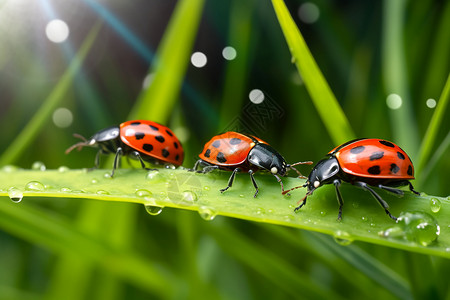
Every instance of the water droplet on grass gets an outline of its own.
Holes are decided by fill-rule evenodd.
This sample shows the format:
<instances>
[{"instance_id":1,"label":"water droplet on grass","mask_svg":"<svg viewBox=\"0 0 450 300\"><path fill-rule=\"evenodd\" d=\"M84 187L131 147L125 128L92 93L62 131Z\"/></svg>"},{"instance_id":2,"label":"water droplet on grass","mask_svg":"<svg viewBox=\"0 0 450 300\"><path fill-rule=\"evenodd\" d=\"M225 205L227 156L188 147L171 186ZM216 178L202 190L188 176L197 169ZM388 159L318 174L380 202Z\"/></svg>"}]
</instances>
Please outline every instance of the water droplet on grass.
<instances>
[{"instance_id":1,"label":"water droplet on grass","mask_svg":"<svg viewBox=\"0 0 450 300\"><path fill-rule=\"evenodd\" d=\"M62 187L60 190L60 192L64 192L69 193L73 191L69 188L67 187L66 187Z\"/></svg>"},{"instance_id":2,"label":"water droplet on grass","mask_svg":"<svg viewBox=\"0 0 450 300\"><path fill-rule=\"evenodd\" d=\"M94 184L98 183L98 180L97 179L93 179L92 178L91 183Z\"/></svg>"},{"instance_id":3,"label":"water droplet on grass","mask_svg":"<svg viewBox=\"0 0 450 300\"><path fill-rule=\"evenodd\" d=\"M102 190L97 190L96 194L101 195L109 195L110 193L108 191Z\"/></svg>"},{"instance_id":4,"label":"water droplet on grass","mask_svg":"<svg viewBox=\"0 0 450 300\"><path fill-rule=\"evenodd\" d=\"M201 206L198 211L199 214L201 218L207 221L211 221L216 217L217 213L213 210L210 208L205 206Z\"/></svg>"},{"instance_id":5,"label":"water droplet on grass","mask_svg":"<svg viewBox=\"0 0 450 300\"><path fill-rule=\"evenodd\" d=\"M18 203L22 201L23 197L23 192L19 189L15 187L10 187L12 188L8 189L8 195L13 202Z\"/></svg>"},{"instance_id":6,"label":"water droplet on grass","mask_svg":"<svg viewBox=\"0 0 450 300\"><path fill-rule=\"evenodd\" d=\"M107 179L111 179L112 177L111 178L111 173L107 172L108 173L104 173L103 177Z\"/></svg>"},{"instance_id":7,"label":"water droplet on grass","mask_svg":"<svg viewBox=\"0 0 450 300\"><path fill-rule=\"evenodd\" d=\"M350 234L344 231L339 230L334 233L334 238L337 243L343 246L346 246L352 243L353 241Z\"/></svg>"},{"instance_id":8,"label":"water droplet on grass","mask_svg":"<svg viewBox=\"0 0 450 300\"><path fill-rule=\"evenodd\" d=\"M46 167L44 163L40 161L37 161L33 163L31 169L34 170L41 171L45 171L46 169Z\"/></svg>"},{"instance_id":9,"label":"water droplet on grass","mask_svg":"<svg viewBox=\"0 0 450 300\"><path fill-rule=\"evenodd\" d=\"M25 190L30 191L41 191L45 190L45 186L41 183L37 181L31 181L27 183L25 187Z\"/></svg>"},{"instance_id":10,"label":"water droplet on grass","mask_svg":"<svg viewBox=\"0 0 450 300\"><path fill-rule=\"evenodd\" d=\"M61 166L58 168L58 172L64 173L65 172L69 171L69 168L66 166Z\"/></svg>"},{"instance_id":11,"label":"water droplet on grass","mask_svg":"<svg viewBox=\"0 0 450 300\"><path fill-rule=\"evenodd\" d=\"M438 237L440 233L440 227L434 217L428 213L417 211L411 212L402 212L398 218L396 225L378 233L381 236L389 238L402 239L419 244L423 246L427 246L433 243Z\"/></svg>"},{"instance_id":12,"label":"water droplet on grass","mask_svg":"<svg viewBox=\"0 0 450 300\"><path fill-rule=\"evenodd\" d=\"M155 215L159 215L162 211L164 207L163 206L149 205L144 205L146 210L148 214L155 216Z\"/></svg>"},{"instance_id":13,"label":"water droplet on grass","mask_svg":"<svg viewBox=\"0 0 450 300\"><path fill-rule=\"evenodd\" d=\"M187 191L182 192L182 200L186 202L193 203L197 201L198 199L197 194L195 192L187 190Z\"/></svg>"},{"instance_id":14,"label":"water droplet on grass","mask_svg":"<svg viewBox=\"0 0 450 300\"><path fill-rule=\"evenodd\" d=\"M151 197L152 195L153 194L149 191L145 189L139 189L137 190L136 190L135 194L139 197Z\"/></svg>"},{"instance_id":15,"label":"water droplet on grass","mask_svg":"<svg viewBox=\"0 0 450 300\"><path fill-rule=\"evenodd\" d=\"M441 208L441 204L440 200L436 198L432 198L430 201L430 207L432 212L435 213L439 212Z\"/></svg>"},{"instance_id":16,"label":"water droplet on grass","mask_svg":"<svg viewBox=\"0 0 450 300\"><path fill-rule=\"evenodd\" d=\"M3 172L9 173L17 170L18 168L16 166L10 165L6 165L2 167Z\"/></svg>"}]
</instances>

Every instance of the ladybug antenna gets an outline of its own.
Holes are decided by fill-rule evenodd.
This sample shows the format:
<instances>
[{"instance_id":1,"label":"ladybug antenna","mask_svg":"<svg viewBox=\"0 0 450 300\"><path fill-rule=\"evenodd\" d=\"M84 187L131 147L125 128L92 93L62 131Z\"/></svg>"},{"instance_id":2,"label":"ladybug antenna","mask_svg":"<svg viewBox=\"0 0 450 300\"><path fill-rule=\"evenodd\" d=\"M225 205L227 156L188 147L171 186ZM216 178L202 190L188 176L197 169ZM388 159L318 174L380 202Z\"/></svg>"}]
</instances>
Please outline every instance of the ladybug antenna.
<instances>
[{"instance_id":1,"label":"ladybug antenna","mask_svg":"<svg viewBox=\"0 0 450 300\"><path fill-rule=\"evenodd\" d=\"M70 153L73 149L77 148L78 152L79 151L85 146L89 145L89 141L86 138L79 134L75 133L73 136L82 140L82 141L75 144L68 148L65 152L65 154L66 154Z\"/></svg>"},{"instance_id":2,"label":"ladybug antenna","mask_svg":"<svg viewBox=\"0 0 450 300\"><path fill-rule=\"evenodd\" d=\"M299 162L292 164L287 164L287 170L291 170L291 169L297 172L298 176L298 178L306 179L308 177L306 177L299 171L295 168L294 167L294 166L304 164L310 165L314 162L310 161L306 161L304 162Z\"/></svg>"}]
</instances>

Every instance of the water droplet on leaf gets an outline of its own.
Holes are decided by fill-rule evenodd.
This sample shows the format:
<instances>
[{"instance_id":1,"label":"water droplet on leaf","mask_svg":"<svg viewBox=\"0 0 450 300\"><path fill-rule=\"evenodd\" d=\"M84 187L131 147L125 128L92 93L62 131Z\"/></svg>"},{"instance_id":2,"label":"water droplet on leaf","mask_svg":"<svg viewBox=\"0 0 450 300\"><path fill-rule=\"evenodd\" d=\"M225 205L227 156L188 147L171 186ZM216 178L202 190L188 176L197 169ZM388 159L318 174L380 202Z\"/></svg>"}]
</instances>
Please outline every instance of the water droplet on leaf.
<instances>
[{"instance_id":1,"label":"water droplet on leaf","mask_svg":"<svg viewBox=\"0 0 450 300\"><path fill-rule=\"evenodd\" d=\"M58 168L58 172L64 173L65 172L69 171L69 168L66 166L61 166Z\"/></svg>"},{"instance_id":2,"label":"water droplet on leaf","mask_svg":"<svg viewBox=\"0 0 450 300\"><path fill-rule=\"evenodd\" d=\"M187 190L187 191L182 192L182 201L190 203L193 203L197 201L198 199L197 194L195 192Z\"/></svg>"},{"instance_id":3,"label":"water droplet on leaf","mask_svg":"<svg viewBox=\"0 0 450 300\"><path fill-rule=\"evenodd\" d=\"M137 190L136 190L135 194L137 195L135 196L142 197L151 197L153 194L149 191L145 189L139 189Z\"/></svg>"},{"instance_id":4,"label":"water droplet on leaf","mask_svg":"<svg viewBox=\"0 0 450 300\"><path fill-rule=\"evenodd\" d=\"M201 218L207 221L211 221L212 220L216 217L217 213L213 210L210 208L205 206L201 206L198 211L199 214Z\"/></svg>"},{"instance_id":5,"label":"water droplet on leaf","mask_svg":"<svg viewBox=\"0 0 450 300\"><path fill-rule=\"evenodd\" d=\"M164 207L160 206L150 205L144 205L147 212L149 214L154 216L155 215L159 215L162 211Z\"/></svg>"},{"instance_id":6,"label":"water droplet on leaf","mask_svg":"<svg viewBox=\"0 0 450 300\"><path fill-rule=\"evenodd\" d=\"M40 161L37 161L33 163L31 169L34 170L41 171L45 171L46 169L46 167L44 163Z\"/></svg>"},{"instance_id":7,"label":"water droplet on leaf","mask_svg":"<svg viewBox=\"0 0 450 300\"><path fill-rule=\"evenodd\" d=\"M339 230L334 233L334 238L337 243L343 246L346 246L352 243L353 241L350 234L344 231L340 230Z\"/></svg>"},{"instance_id":8,"label":"water droplet on leaf","mask_svg":"<svg viewBox=\"0 0 450 300\"><path fill-rule=\"evenodd\" d=\"M60 192L64 192L69 193L73 191L69 188L67 187L66 187L62 187L60 190Z\"/></svg>"},{"instance_id":9,"label":"water droplet on leaf","mask_svg":"<svg viewBox=\"0 0 450 300\"><path fill-rule=\"evenodd\" d=\"M13 187L12 186L9 190L8 188L8 195L13 202L18 203L22 201L23 197L23 192L17 188Z\"/></svg>"},{"instance_id":10,"label":"water droplet on leaf","mask_svg":"<svg viewBox=\"0 0 450 300\"><path fill-rule=\"evenodd\" d=\"M45 190L45 188L43 184L37 181L31 181L25 185L25 190L30 191L41 191Z\"/></svg>"},{"instance_id":11,"label":"water droplet on leaf","mask_svg":"<svg viewBox=\"0 0 450 300\"><path fill-rule=\"evenodd\" d=\"M432 198L430 201L430 207L432 212L435 213L439 212L441 208L441 204L440 200L436 198Z\"/></svg>"},{"instance_id":12,"label":"water droplet on leaf","mask_svg":"<svg viewBox=\"0 0 450 300\"><path fill-rule=\"evenodd\" d=\"M98 190L96 193L96 194L101 195L109 195L109 192L104 190Z\"/></svg>"}]
</instances>

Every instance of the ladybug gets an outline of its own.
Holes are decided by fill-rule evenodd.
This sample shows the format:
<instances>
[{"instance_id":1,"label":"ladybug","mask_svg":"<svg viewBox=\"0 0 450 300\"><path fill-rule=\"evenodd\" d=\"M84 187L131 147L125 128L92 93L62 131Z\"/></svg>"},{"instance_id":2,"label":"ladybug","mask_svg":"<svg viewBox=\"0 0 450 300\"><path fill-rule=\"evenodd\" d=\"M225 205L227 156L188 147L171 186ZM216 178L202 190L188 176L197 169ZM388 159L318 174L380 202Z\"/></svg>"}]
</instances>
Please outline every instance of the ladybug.
<instances>
[{"instance_id":1,"label":"ladybug","mask_svg":"<svg viewBox=\"0 0 450 300\"><path fill-rule=\"evenodd\" d=\"M180 142L173 132L167 127L152 121L144 120L131 120L123 123L119 125L104 129L93 135L89 140L78 134L73 135L83 140L77 143L67 149L65 153L67 154L76 148L79 150L85 146L95 147L99 149L95 158L95 164L94 168L99 168L99 163L100 155L103 154L115 153L114 162L111 177L114 177L114 172L118 165L120 156L124 155L140 161L142 168L149 170L145 165L144 161L156 164L161 164L168 163L178 166L182 164L184 157L184 151Z\"/></svg>"},{"instance_id":2,"label":"ladybug","mask_svg":"<svg viewBox=\"0 0 450 300\"><path fill-rule=\"evenodd\" d=\"M344 202L339 189L342 181L350 183L363 189L371 193L372 195L384 209L387 215L394 220L398 219L390 213L388 204L375 191L372 187L376 187L398 195L403 195L405 191L395 188L408 185L410 190L416 194L421 194L414 190L413 186L409 180L414 179L414 169L412 161L406 153L398 146L391 142L380 139L356 139L343 144L335 148L328 153L329 157L322 160L317 163L309 175L304 185L299 187L307 187L307 192L304 198L300 200L301 204L294 209L297 211L306 204L307 197L313 193L316 189L325 184L334 184L336 191L339 207L338 220L342 219L342 210Z\"/></svg>"},{"instance_id":3,"label":"ladybug","mask_svg":"<svg viewBox=\"0 0 450 300\"><path fill-rule=\"evenodd\" d=\"M236 132L227 132L220 135L214 136L210 141L206 143L201 154L199 154L200 159L195 163L194 168L190 170L200 173L208 173L217 169L232 171L227 186L219 191L224 192L232 186L236 173L241 171L250 173L249 174L255 190L254 198L258 195L259 189L253 175L256 171L261 170L268 171L275 176L281 187L282 191L285 191L280 177L284 176L288 170L292 169L296 171L300 177L306 178L296 169L292 167L301 164L312 164L312 162L300 162L289 165L279 153L266 142L256 137ZM198 170L201 165L202 170Z\"/></svg>"}]
</instances>

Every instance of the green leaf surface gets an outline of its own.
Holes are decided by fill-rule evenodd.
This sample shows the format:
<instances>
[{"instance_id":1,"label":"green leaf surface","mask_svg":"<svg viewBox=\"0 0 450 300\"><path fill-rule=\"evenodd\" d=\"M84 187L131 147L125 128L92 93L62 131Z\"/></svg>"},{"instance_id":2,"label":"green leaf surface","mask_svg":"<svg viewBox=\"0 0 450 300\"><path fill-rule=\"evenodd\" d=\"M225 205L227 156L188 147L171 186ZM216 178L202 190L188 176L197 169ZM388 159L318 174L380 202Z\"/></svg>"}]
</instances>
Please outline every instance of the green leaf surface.
<instances>
[{"instance_id":1,"label":"green leaf surface","mask_svg":"<svg viewBox=\"0 0 450 300\"><path fill-rule=\"evenodd\" d=\"M90 172L83 170L49 170L45 171L23 170L6 167L0 174L0 196L5 196L2 206L8 201L10 211L12 205L17 205L16 215L21 216L21 205L12 203L5 197L23 194L25 203L31 197L83 198L100 200L139 203L145 205L150 213L158 214L163 206L197 211L204 220L212 220L216 215L220 215L253 221L269 223L293 227L320 232L334 236L339 243L347 244L354 240L358 240L416 252L441 256L450 258L450 202L448 198L424 195L418 196L406 191L404 197L397 197L383 191L378 192L389 204L391 213L397 216L405 212L420 212L427 215L431 221L440 225L440 234L436 240L427 246L419 244L423 236L428 234L430 229L425 223L418 224L409 232L400 232L400 227L386 215L369 193L344 183L341 188L345 203L342 222L337 221L337 204L333 186L323 186L308 198L308 203L298 213L294 213L294 208L306 192L302 189L294 190L291 196L282 196L275 178L267 174L257 174L256 179L260 187L260 194L253 199L254 190L246 174L239 174L232 188L222 194L218 190L226 186L230 172L216 172L209 174L200 174L188 172L184 169L159 169L159 171L149 171L130 169L120 169L114 178L109 177L110 170L98 170ZM289 188L303 184L304 180L293 178L284 178L283 183ZM19 229L21 220L18 216L15 223ZM380 232L389 233L387 237Z\"/></svg>"}]
</instances>

